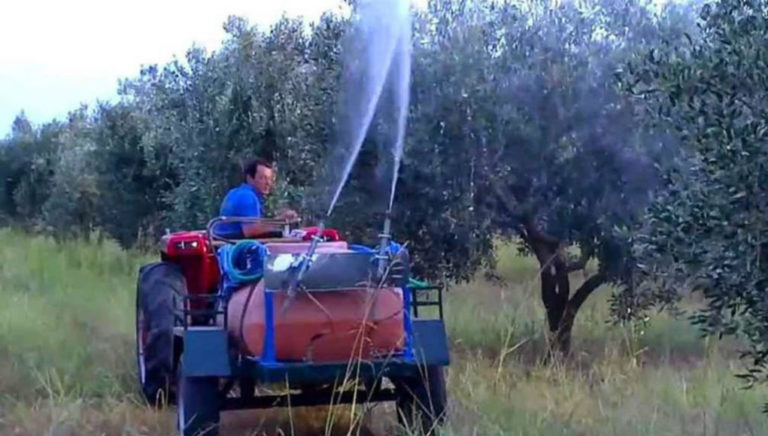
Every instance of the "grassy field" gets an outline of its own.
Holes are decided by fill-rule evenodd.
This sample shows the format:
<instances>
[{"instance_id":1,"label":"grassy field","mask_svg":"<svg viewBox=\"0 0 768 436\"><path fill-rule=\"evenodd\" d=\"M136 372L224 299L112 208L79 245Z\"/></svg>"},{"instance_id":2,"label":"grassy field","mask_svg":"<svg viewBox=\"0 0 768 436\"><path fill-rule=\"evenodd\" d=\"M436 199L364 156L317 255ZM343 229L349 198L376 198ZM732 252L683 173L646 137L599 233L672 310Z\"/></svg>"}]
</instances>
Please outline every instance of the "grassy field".
<instances>
[{"instance_id":1,"label":"grassy field","mask_svg":"<svg viewBox=\"0 0 768 436\"><path fill-rule=\"evenodd\" d=\"M652 318L646 330L608 326L607 289L588 302L579 317L575 332L574 359L566 365L543 366L544 331L543 314L537 295L536 264L530 259L517 257L511 248L502 247L498 272L504 279L503 286L480 281L450 289L447 298L447 319L454 359L448 374L450 420L446 433L450 435L741 435L768 434L768 418L759 412L768 398L768 387L745 390L733 374L741 369L732 344L701 339L686 322L663 315ZM143 404L136 389L133 347L135 273L139 265L152 257L123 251L109 241L56 244L49 240L0 229L0 434L61 435L99 434L118 435L173 435L174 410L154 411ZM223 414L224 434L324 434L329 410L323 407L291 410ZM394 415L389 404L374 408L360 434L390 434ZM343 418L331 433L346 434Z\"/></svg>"}]
</instances>

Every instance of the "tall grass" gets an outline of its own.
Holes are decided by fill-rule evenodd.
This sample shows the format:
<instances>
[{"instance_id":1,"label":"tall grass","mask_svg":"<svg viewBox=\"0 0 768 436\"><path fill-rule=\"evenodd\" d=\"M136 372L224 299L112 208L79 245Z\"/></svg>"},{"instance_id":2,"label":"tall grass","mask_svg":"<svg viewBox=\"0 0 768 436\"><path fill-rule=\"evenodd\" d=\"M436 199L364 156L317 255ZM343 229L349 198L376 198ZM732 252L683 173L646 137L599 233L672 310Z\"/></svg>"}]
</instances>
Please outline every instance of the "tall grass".
<instances>
[{"instance_id":1,"label":"tall grass","mask_svg":"<svg viewBox=\"0 0 768 436\"><path fill-rule=\"evenodd\" d=\"M479 279L468 285L453 287L446 296L446 315L454 360L448 372L450 420L444 432L450 435L480 434L541 435L707 435L768 434L768 422L759 411L768 398L768 389L762 386L745 391L733 375L741 368L733 353L734 344L701 339L687 321L664 315L654 317L648 326L618 328L608 324L607 289L603 289L581 309L574 332L574 360L562 365L541 365L545 336L544 314L540 304L535 260L517 256L512 247L501 246L497 273L504 279L502 286ZM136 387L133 345L135 275L139 265L154 258L151 254L125 252L109 241L83 241L58 244L48 238L0 230L0 429L0 434L94 434L161 435L174 433L173 410L155 411L143 404ZM324 408L299 408L294 410L250 411L223 413L224 434L292 434L324 434L329 412ZM394 430L392 405L379 405L368 418L358 434L389 434ZM333 434L345 434L343 413L334 425Z\"/></svg>"}]
</instances>

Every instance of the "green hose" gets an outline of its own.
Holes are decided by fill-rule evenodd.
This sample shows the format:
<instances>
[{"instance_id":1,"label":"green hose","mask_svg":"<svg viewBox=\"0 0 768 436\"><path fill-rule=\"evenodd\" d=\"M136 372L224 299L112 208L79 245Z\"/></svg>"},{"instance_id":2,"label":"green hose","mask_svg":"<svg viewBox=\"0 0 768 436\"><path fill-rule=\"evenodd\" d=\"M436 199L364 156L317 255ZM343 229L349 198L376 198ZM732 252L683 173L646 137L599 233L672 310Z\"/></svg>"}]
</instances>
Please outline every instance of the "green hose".
<instances>
[{"instance_id":1,"label":"green hose","mask_svg":"<svg viewBox=\"0 0 768 436\"><path fill-rule=\"evenodd\" d=\"M408 283L411 288L421 289L430 287L430 285L424 281L420 281L416 279L410 278Z\"/></svg>"}]
</instances>

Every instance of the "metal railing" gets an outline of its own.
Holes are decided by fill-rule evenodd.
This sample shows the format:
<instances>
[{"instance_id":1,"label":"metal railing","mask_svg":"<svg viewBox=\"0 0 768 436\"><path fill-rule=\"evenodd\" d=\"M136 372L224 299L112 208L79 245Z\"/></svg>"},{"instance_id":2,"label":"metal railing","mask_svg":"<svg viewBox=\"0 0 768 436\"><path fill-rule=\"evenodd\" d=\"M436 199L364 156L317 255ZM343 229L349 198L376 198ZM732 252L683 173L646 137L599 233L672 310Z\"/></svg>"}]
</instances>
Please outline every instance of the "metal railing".
<instances>
[{"instance_id":1,"label":"metal railing","mask_svg":"<svg viewBox=\"0 0 768 436\"><path fill-rule=\"evenodd\" d=\"M296 224L300 222L299 220L291 221L278 219L243 217L236 217L218 216L209 221L206 227L206 233L210 247L214 247L214 241L221 241L227 243L233 243L237 241L216 235L213 228L218 224L223 223L233 223L256 224L273 225L282 227L282 236L285 238L289 237L292 224Z\"/></svg>"},{"instance_id":2,"label":"metal railing","mask_svg":"<svg viewBox=\"0 0 768 436\"><path fill-rule=\"evenodd\" d=\"M176 306L174 310L175 327L180 327L186 330L191 326L206 326L217 325L217 321L220 316L222 317L222 325L225 330L228 324L227 303L226 299L220 293L212 294L200 294L194 295L177 293L174 297L180 300L181 304ZM192 303L200 303L204 308L191 308L197 305Z\"/></svg>"},{"instance_id":3,"label":"metal railing","mask_svg":"<svg viewBox=\"0 0 768 436\"><path fill-rule=\"evenodd\" d=\"M419 317L419 307L438 307L439 318L441 321L444 317L443 300L443 295L444 286L440 285L431 285L433 286L421 287L410 287L412 293L411 306L413 312L413 316L417 318Z\"/></svg>"}]
</instances>

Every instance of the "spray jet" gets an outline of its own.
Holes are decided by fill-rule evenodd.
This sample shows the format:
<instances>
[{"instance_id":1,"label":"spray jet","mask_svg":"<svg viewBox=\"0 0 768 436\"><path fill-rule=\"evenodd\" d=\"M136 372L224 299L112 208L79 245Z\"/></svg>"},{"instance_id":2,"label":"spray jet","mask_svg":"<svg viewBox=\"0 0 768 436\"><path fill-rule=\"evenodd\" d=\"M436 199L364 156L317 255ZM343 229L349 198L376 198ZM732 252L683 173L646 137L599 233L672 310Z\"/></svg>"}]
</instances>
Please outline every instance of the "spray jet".
<instances>
[{"instance_id":1,"label":"spray jet","mask_svg":"<svg viewBox=\"0 0 768 436\"><path fill-rule=\"evenodd\" d=\"M379 235L379 245L376 256L376 279L380 282L386 273L390 260L391 218L398 172L403 149L410 83L411 53L411 30L410 5L408 0L377 0L362 2L358 5L358 17L355 28L348 35L344 54L348 74L342 87L342 106L338 113L341 122L337 127L339 138L339 150L344 163L342 168L330 168L336 165L337 158L329 159L329 175L340 178L333 185L333 190L325 219L329 218L358 156L376 111L381 111L382 94L389 93L393 107L384 109L393 116L391 152L393 159L392 178L382 231ZM318 244L322 239L323 220L319 225L321 230L313 239L306 253L295 261L295 275L289 286L289 294L294 294L300 285L302 279L311 266Z\"/></svg>"}]
</instances>

